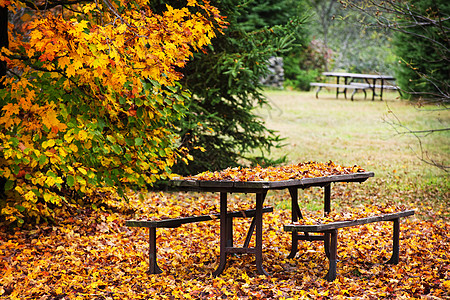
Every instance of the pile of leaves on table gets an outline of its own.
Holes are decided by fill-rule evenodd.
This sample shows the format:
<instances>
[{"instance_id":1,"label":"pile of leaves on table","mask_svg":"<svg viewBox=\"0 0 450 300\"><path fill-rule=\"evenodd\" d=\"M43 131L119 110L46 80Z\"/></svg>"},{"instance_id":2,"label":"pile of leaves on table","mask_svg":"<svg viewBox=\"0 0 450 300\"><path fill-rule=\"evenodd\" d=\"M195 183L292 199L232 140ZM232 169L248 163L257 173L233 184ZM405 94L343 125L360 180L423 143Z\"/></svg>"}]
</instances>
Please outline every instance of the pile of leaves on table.
<instances>
[{"instance_id":1,"label":"pile of leaves on table","mask_svg":"<svg viewBox=\"0 0 450 300\"><path fill-rule=\"evenodd\" d=\"M351 166L343 166L330 161L326 163L310 161L309 162L305 162L280 166L274 166L262 167L258 165L255 167L232 167L219 171L208 171L192 176L183 177L182 179L204 180L208 181L215 180L242 181L244 182L251 181L278 181L318 177L324 177L334 175L341 175L355 173L366 172L363 168L357 165Z\"/></svg>"},{"instance_id":2,"label":"pile of leaves on table","mask_svg":"<svg viewBox=\"0 0 450 300\"><path fill-rule=\"evenodd\" d=\"M130 204L137 211L132 215L110 209L89 209L60 220L54 225L43 225L32 230L0 231L0 299L303 299L377 299L381 297L391 299L445 299L450 297L450 224L440 219L420 220L417 215L401 221L400 260L399 265L386 265L382 263L390 258L392 243L391 222L376 223L340 230L338 249L338 277L333 283L323 279L328 269L328 262L321 242L300 242L298 255L293 259L287 259L290 249L290 233L283 232L283 225L290 222L290 210L279 207L280 199L289 196L281 192L267 195L266 204L275 205L274 213L264 214L263 265L270 276L257 275L253 255L229 256L227 267L220 277L211 276L217 266L219 253L219 224L218 220L184 225L178 228L158 230L158 262L164 273L157 275L148 275L148 234L146 229L125 227L124 220L144 216L157 216L175 217L187 214L201 214L218 209L218 195L190 193L153 193L132 197ZM230 209L247 209L249 204L254 202L250 195L232 194ZM250 220L235 220L235 245L243 243ZM351 184L333 187L333 198L351 194L355 187ZM375 204L379 198L369 195L364 199L367 204ZM362 211L373 206L361 205ZM303 193L315 193L314 188ZM339 206L336 199L332 207Z\"/></svg>"}]
</instances>

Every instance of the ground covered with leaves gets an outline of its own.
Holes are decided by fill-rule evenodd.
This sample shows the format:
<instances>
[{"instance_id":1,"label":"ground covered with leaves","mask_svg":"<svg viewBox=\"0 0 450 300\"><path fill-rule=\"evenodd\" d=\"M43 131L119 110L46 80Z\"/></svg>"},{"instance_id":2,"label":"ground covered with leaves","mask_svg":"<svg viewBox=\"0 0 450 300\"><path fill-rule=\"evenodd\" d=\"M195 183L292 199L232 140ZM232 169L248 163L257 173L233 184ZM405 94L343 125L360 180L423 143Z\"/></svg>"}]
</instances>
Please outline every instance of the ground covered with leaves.
<instances>
[{"instance_id":1,"label":"ground covered with leaves","mask_svg":"<svg viewBox=\"0 0 450 300\"><path fill-rule=\"evenodd\" d=\"M218 264L219 248L219 220L184 225L174 229L158 229L158 263L164 273L157 275L148 275L148 233L146 229L125 227L125 219L148 217L177 217L189 214L198 215L218 211L218 195L208 194L171 192L146 194L141 200L138 196L132 197L129 206L119 205L113 208L92 208L77 212L52 224L46 224L29 229L10 230L4 227L0 232L0 299L310 299L450 299L450 224L446 207L449 191L431 189L418 193L414 190L398 192L390 197L391 201L416 209L416 215L401 221L400 262L397 266L382 264L390 258L392 246L390 222L369 224L340 230L338 242L338 278L332 283L323 279L328 269L328 262L321 242L299 242L299 251L294 259L286 259L290 251L290 234L283 231L283 225L290 222L290 210L282 204L288 195L283 192L269 193L265 203L275 207L274 212L264 214L263 265L270 276L257 275L253 255L229 256L226 270L218 277L211 276ZM380 194L372 188L363 191L364 184L338 184L332 190L332 207L337 210L344 210L350 207L366 207L380 202ZM300 207L306 207L305 214L313 215L322 196L321 188L303 191ZM229 210L251 208L254 202L251 195L233 194ZM242 244L250 221L238 219L235 223L235 245ZM444 199L443 204L427 203L424 199L437 199Z\"/></svg>"}]
</instances>

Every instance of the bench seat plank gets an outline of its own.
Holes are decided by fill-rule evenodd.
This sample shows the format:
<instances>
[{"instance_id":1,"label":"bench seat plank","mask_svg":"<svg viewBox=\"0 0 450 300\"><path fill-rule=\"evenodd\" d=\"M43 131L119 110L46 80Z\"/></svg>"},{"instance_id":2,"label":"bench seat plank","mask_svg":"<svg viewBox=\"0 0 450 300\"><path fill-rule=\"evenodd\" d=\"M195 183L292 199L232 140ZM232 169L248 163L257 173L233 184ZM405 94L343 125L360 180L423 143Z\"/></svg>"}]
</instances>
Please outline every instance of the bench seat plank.
<instances>
[{"instance_id":1,"label":"bench seat plank","mask_svg":"<svg viewBox=\"0 0 450 300\"><path fill-rule=\"evenodd\" d=\"M215 214L196 216L192 216L179 218L156 220L127 220L126 225L130 227L160 228L173 228L178 227L184 224L206 221L217 219L220 219L220 212ZM231 217L235 218L244 217L246 218L255 216L256 210L254 209L232 212L227 213L227 217ZM263 207L263 213L268 212L273 212L273 207Z\"/></svg>"},{"instance_id":2,"label":"bench seat plank","mask_svg":"<svg viewBox=\"0 0 450 300\"><path fill-rule=\"evenodd\" d=\"M293 232L298 235L298 232L303 232L304 236L297 236L304 240L324 240L324 249L329 261L329 267L327 275L324 277L329 281L335 281L337 274L337 247L338 229L348 227L383 221L393 221L392 250L392 256L387 263L394 264L398 264L399 260L399 247L400 225L400 218L410 216L414 214L414 210L399 211L401 212L390 213L369 217L346 221L339 221L326 224L309 225L293 224L284 225L284 230ZM311 236L307 235L308 232L323 233L319 236Z\"/></svg>"},{"instance_id":3,"label":"bench seat plank","mask_svg":"<svg viewBox=\"0 0 450 300\"><path fill-rule=\"evenodd\" d=\"M406 217L414 214L414 210L407 210L405 211L397 212L363 218L353 220L332 222L331 223L323 224L306 225L298 224L292 224L284 225L284 230L292 232L320 232L342 228L360 225L376 222L385 221L389 221L403 217Z\"/></svg>"},{"instance_id":4,"label":"bench seat plank","mask_svg":"<svg viewBox=\"0 0 450 300\"><path fill-rule=\"evenodd\" d=\"M370 87L349 84L339 84L329 83L311 82L310 85L318 87L316 91L316 98L318 98L318 94L322 88L322 87L337 88L337 89L342 88L345 90L342 92L337 91L337 93L344 93L345 98L347 98L346 91L348 89L352 89L354 90L351 96L351 98L352 102L355 94L358 90L362 90L364 93L364 97L365 99L367 95L366 93L366 89Z\"/></svg>"},{"instance_id":5,"label":"bench seat plank","mask_svg":"<svg viewBox=\"0 0 450 300\"><path fill-rule=\"evenodd\" d=\"M143 227L149 229L149 268L147 272L150 274L158 274L163 272L157 264L157 261L156 228L175 228L184 224L220 219L220 213L215 213L215 214L177 218L158 220L127 220L125 224L130 227ZM226 217L228 221L228 226L226 234L229 240L226 242L232 245L232 222L233 218L253 218L244 244L244 248L248 248L249 243L255 227L255 223L256 209L250 209L241 211L227 212ZM273 207L263 207L262 213L273 212ZM244 250L229 250L232 252L242 251L248 253L252 252L251 248ZM234 247L230 247L231 249L235 249Z\"/></svg>"},{"instance_id":6,"label":"bench seat plank","mask_svg":"<svg viewBox=\"0 0 450 300\"><path fill-rule=\"evenodd\" d=\"M371 87L379 88L395 90L399 90L400 88L400 87L393 85L382 85L376 84L374 87L372 84L362 83L353 82L349 84L356 87L367 88L373 88Z\"/></svg>"},{"instance_id":7,"label":"bench seat plank","mask_svg":"<svg viewBox=\"0 0 450 300\"><path fill-rule=\"evenodd\" d=\"M351 84L346 84L348 85L342 84L325 83L311 82L310 85L313 86L323 87L340 88L358 89L362 89L369 88L369 86L365 87L366 86L359 86Z\"/></svg>"}]
</instances>

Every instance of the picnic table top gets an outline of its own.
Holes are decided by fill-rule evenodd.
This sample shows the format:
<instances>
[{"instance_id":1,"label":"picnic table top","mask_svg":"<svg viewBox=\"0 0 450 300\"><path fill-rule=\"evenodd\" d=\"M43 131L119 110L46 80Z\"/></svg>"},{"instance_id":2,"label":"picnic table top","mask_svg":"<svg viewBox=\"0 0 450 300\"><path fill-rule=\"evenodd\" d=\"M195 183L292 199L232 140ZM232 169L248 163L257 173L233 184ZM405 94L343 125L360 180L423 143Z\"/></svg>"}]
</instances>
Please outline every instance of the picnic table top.
<instances>
[{"instance_id":1,"label":"picnic table top","mask_svg":"<svg viewBox=\"0 0 450 300\"><path fill-rule=\"evenodd\" d=\"M395 77L391 76L391 75L371 74L350 73L345 72L323 72L322 75L326 76L345 77L359 78L368 79L380 79L391 80L395 80Z\"/></svg>"},{"instance_id":2,"label":"picnic table top","mask_svg":"<svg viewBox=\"0 0 450 300\"><path fill-rule=\"evenodd\" d=\"M324 186L333 182L363 182L369 178L374 176L374 172L361 172L359 173L354 173L338 175L333 175L322 177L316 177L275 181L242 181L220 180L204 180L182 179L174 179L170 180L170 185L179 189L186 190L209 191L250 192L259 192L272 189L281 189L293 187L301 188L305 188L313 186Z\"/></svg>"}]
</instances>

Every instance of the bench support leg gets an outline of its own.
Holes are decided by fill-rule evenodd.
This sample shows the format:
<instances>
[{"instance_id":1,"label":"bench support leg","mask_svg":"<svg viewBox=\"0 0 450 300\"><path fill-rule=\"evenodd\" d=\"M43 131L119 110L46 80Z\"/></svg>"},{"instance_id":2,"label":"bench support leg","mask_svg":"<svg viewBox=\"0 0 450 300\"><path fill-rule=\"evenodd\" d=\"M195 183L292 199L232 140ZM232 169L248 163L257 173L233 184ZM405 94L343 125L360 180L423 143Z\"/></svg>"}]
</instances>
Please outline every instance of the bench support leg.
<instances>
[{"instance_id":1,"label":"bench support leg","mask_svg":"<svg viewBox=\"0 0 450 300\"><path fill-rule=\"evenodd\" d=\"M329 269L327 274L325 278L328 281L333 281L336 279L337 273L337 240L338 230L336 229L325 233L326 236L324 241L325 243L325 247L329 249ZM329 244L328 247L326 245L327 244Z\"/></svg>"},{"instance_id":2,"label":"bench support leg","mask_svg":"<svg viewBox=\"0 0 450 300\"><path fill-rule=\"evenodd\" d=\"M318 94L320 91L322 87L319 86L316 91L316 99L318 99Z\"/></svg>"},{"instance_id":3,"label":"bench support leg","mask_svg":"<svg viewBox=\"0 0 450 300\"><path fill-rule=\"evenodd\" d=\"M398 264L399 262L399 244L400 228L400 224L399 219L394 219L393 222L393 251L392 256L388 262L387 260L387 263L392 264Z\"/></svg>"},{"instance_id":4,"label":"bench support leg","mask_svg":"<svg viewBox=\"0 0 450 300\"><path fill-rule=\"evenodd\" d=\"M267 193L256 193L256 213L254 218L255 220L256 226L255 249L256 266L257 268L258 274L263 275L270 276L264 269L262 265L263 260L262 255L262 242L263 229L262 212L263 204Z\"/></svg>"},{"instance_id":5,"label":"bench support leg","mask_svg":"<svg viewBox=\"0 0 450 300\"><path fill-rule=\"evenodd\" d=\"M269 275L264 269L262 265L262 244L263 224L262 220L263 210L263 203L267 193L256 193L256 210L245 241L244 243L244 247L236 248L238 247L232 247L233 240L232 231L232 218L227 218L227 192L220 192L220 252L219 265L213 273L213 276L217 276L221 274L225 268L227 259L227 253L245 253L254 254L256 259L256 266L258 274L263 275ZM255 246L254 248L249 248L250 239L254 231L256 231Z\"/></svg>"},{"instance_id":6,"label":"bench support leg","mask_svg":"<svg viewBox=\"0 0 450 300\"><path fill-rule=\"evenodd\" d=\"M227 243L227 247L233 247L233 217L227 217L227 227L226 231Z\"/></svg>"},{"instance_id":7,"label":"bench support leg","mask_svg":"<svg viewBox=\"0 0 450 300\"><path fill-rule=\"evenodd\" d=\"M251 239L252 236L256 225L256 218L253 218L248 231L247 234L243 247L244 248L249 248L249 246Z\"/></svg>"},{"instance_id":8,"label":"bench support leg","mask_svg":"<svg viewBox=\"0 0 450 300\"><path fill-rule=\"evenodd\" d=\"M289 192L291 197L291 211L292 213L291 218L292 222L296 222L299 218L301 219L303 218L298 202L298 189L296 188L289 188ZM292 240L291 251L287 258L291 258L290 259L295 257L298 250L298 240L299 240L297 232L292 232ZM305 233L305 236L308 236L308 233Z\"/></svg>"},{"instance_id":9,"label":"bench support leg","mask_svg":"<svg viewBox=\"0 0 450 300\"><path fill-rule=\"evenodd\" d=\"M219 265L215 271L213 272L213 276L218 276L225 269L227 257L226 249L227 247L229 237L223 233L229 232L228 219L226 216L227 212L227 192L220 192L220 252Z\"/></svg>"},{"instance_id":10,"label":"bench support leg","mask_svg":"<svg viewBox=\"0 0 450 300\"><path fill-rule=\"evenodd\" d=\"M162 271L157 264L156 255L157 257L156 246L156 228L154 227L150 227L149 230L149 266L148 273L151 274L158 274L162 273Z\"/></svg>"}]
</instances>

